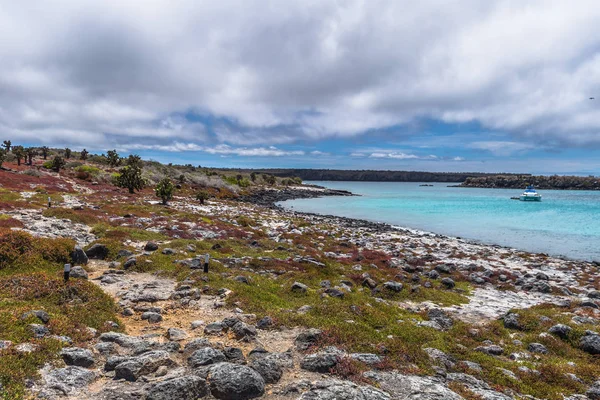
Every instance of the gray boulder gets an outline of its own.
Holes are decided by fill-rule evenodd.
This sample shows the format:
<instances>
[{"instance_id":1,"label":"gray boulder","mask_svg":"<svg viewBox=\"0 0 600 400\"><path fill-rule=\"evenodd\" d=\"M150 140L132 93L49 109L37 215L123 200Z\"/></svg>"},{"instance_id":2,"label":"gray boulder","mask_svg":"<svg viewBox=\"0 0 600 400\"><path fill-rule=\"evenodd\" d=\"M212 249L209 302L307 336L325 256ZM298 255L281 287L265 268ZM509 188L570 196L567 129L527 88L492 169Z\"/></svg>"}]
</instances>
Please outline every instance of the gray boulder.
<instances>
[{"instance_id":1,"label":"gray boulder","mask_svg":"<svg viewBox=\"0 0 600 400\"><path fill-rule=\"evenodd\" d=\"M382 391L371 386L360 386L352 382L330 379L322 381L319 381L311 385L311 388L300 396L298 400L391 400L392 398L389 394ZM417 397L420 399L426 399L423 397Z\"/></svg>"},{"instance_id":2,"label":"gray boulder","mask_svg":"<svg viewBox=\"0 0 600 400\"><path fill-rule=\"evenodd\" d=\"M79 246L75 246L75 247L71 254L71 260L73 264L78 265L86 265L89 261L88 257L83 249Z\"/></svg>"},{"instance_id":3,"label":"gray boulder","mask_svg":"<svg viewBox=\"0 0 600 400\"><path fill-rule=\"evenodd\" d=\"M402 291L403 287L403 285L402 284L398 282L388 281L383 284L383 287L388 290L394 292L398 292Z\"/></svg>"},{"instance_id":4,"label":"gray boulder","mask_svg":"<svg viewBox=\"0 0 600 400\"><path fill-rule=\"evenodd\" d=\"M528 351L532 352L533 353L544 354L548 354L549 352L547 348L543 345L539 343L530 343L528 346Z\"/></svg>"},{"instance_id":5,"label":"gray boulder","mask_svg":"<svg viewBox=\"0 0 600 400\"><path fill-rule=\"evenodd\" d=\"M306 356L301 360L300 365L301 368L312 372L329 373L331 369L335 367L339 363L341 355L339 352L329 351L324 351L322 352L314 353Z\"/></svg>"},{"instance_id":6,"label":"gray boulder","mask_svg":"<svg viewBox=\"0 0 600 400\"><path fill-rule=\"evenodd\" d=\"M234 347L226 347L223 351L223 353L227 359L227 361L235 363L245 364L246 362L244 355L241 349Z\"/></svg>"},{"instance_id":7,"label":"gray boulder","mask_svg":"<svg viewBox=\"0 0 600 400\"><path fill-rule=\"evenodd\" d=\"M151 351L130 359L122 363L118 364L115 368L115 379L124 379L128 381L135 381L142 376L150 374L156 371L161 366L171 367L176 364L171 359L168 352L163 350L158 350L156 351Z\"/></svg>"},{"instance_id":8,"label":"gray boulder","mask_svg":"<svg viewBox=\"0 0 600 400\"><path fill-rule=\"evenodd\" d=\"M144 247L144 250L147 251L154 251L158 250L158 245L154 242L150 241L149 243L148 241Z\"/></svg>"},{"instance_id":9,"label":"gray boulder","mask_svg":"<svg viewBox=\"0 0 600 400\"><path fill-rule=\"evenodd\" d=\"M41 321L42 323L46 324L48 323L50 319L50 315L45 311L41 310L33 310L31 311L25 312L21 317L21 319L25 320L31 316L35 317Z\"/></svg>"},{"instance_id":10,"label":"gray boulder","mask_svg":"<svg viewBox=\"0 0 600 400\"><path fill-rule=\"evenodd\" d=\"M226 361L226 356L221 351L214 349L210 347L206 347L195 351L188 359L188 363L190 367L195 368L208 365L215 364Z\"/></svg>"},{"instance_id":11,"label":"gray boulder","mask_svg":"<svg viewBox=\"0 0 600 400\"><path fill-rule=\"evenodd\" d=\"M498 356L502 354L503 354L504 350L503 348L497 345L488 345L484 346L480 346L475 348L475 351L478 351L489 355Z\"/></svg>"},{"instance_id":12,"label":"gray boulder","mask_svg":"<svg viewBox=\"0 0 600 400\"><path fill-rule=\"evenodd\" d=\"M428 311L428 318L432 321L436 322L443 330L447 330L453 327L453 321L448 314L444 311L440 309L435 308Z\"/></svg>"},{"instance_id":13,"label":"gray boulder","mask_svg":"<svg viewBox=\"0 0 600 400\"><path fill-rule=\"evenodd\" d=\"M522 327L519 321L519 315L514 313L509 313L504 316L503 321L504 327L508 329L515 329L520 330L523 328Z\"/></svg>"},{"instance_id":14,"label":"gray boulder","mask_svg":"<svg viewBox=\"0 0 600 400\"><path fill-rule=\"evenodd\" d=\"M158 313L154 312L147 311L147 312L142 313L141 318L143 320L148 320L148 322L153 323L158 323L162 321L163 319L162 315Z\"/></svg>"},{"instance_id":15,"label":"gray boulder","mask_svg":"<svg viewBox=\"0 0 600 400\"><path fill-rule=\"evenodd\" d=\"M447 289L451 289L455 287L455 285L456 285L454 280L448 277L446 277L442 279L441 282Z\"/></svg>"},{"instance_id":16,"label":"gray boulder","mask_svg":"<svg viewBox=\"0 0 600 400\"><path fill-rule=\"evenodd\" d=\"M600 335L589 335L583 336L580 340L580 346L581 350L593 355L600 354Z\"/></svg>"},{"instance_id":17,"label":"gray boulder","mask_svg":"<svg viewBox=\"0 0 600 400\"><path fill-rule=\"evenodd\" d=\"M308 289L308 286L299 282L294 282L291 287L291 290L295 292L305 293Z\"/></svg>"},{"instance_id":18,"label":"gray boulder","mask_svg":"<svg viewBox=\"0 0 600 400\"><path fill-rule=\"evenodd\" d=\"M218 399L227 400L241 400L250 399L262 396L265 391L265 383L261 375L254 370L246 366L228 363L219 363L210 368L208 378L210 385L211 394Z\"/></svg>"},{"instance_id":19,"label":"gray boulder","mask_svg":"<svg viewBox=\"0 0 600 400\"><path fill-rule=\"evenodd\" d=\"M185 340L188 336L188 335L184 330L176 328L169 328L167 331L167 338L172 341L178 341Z\"/></svg>"},{"instance_id":20,"label":"gray boulder","mask_svg":"<svg viewBox=\"0 0 600 400\"><path fill-rule=\"evenodd\" d=\"M108 258L109 251L108 247L106 245L102 244L94 244L85 252L88 258L91 259L95 259L104 260L107 256Z\"/></svg>"},{"instance_id":21,"label":"gray boulder","mask_svg":"<svg viewBox=\"0 0 600 400\"><path fill-rule=\"evenodd\" d=\"M392 399L413 400L462 400L463 398L446 387L442 379L432 377L407 375L400 374L396 372L382 372L370 371L363 374L366 378L370 379L378 384L378 388L388 393Z\"/></svg>"},{"instance_id":22,"label":"gray boulder","mask_svg":"<svg viewBox=\"0 0 600 400\"><path fill-rule=\"evenodd\" d=\"M222 334L225 329L224 325L218 322L216 322L207 325L204 330L205 335L218 335Z\"/></svg>"},{"instance_id":23,"label":"gray boulder","mask_svg":"<svg viewBox=\"0 0 600 400\"><path fill-rule=\"evenodd\" d=\"M90 350L81 348L72 347L70 348L62 348L61 355L66 364L76 366L88 368L94 364L94 359L93 354Z\"/></svg>"},{"instance_id":24,"label":"gray boulder","mask_svg":"<svg viewBox=\"0 0 600 400\"><path fill-rule=\"evenodd\" d=\"M166 248L162 250L161 253L165 255L171 255L175 254L175 250L171 248Z\"/></svg>"},{"instance_id":25,"label":"gray boulder","mask_svg":"<svg viewBox=\"0 0 600 400\"><path fill-rule=\"evenodd\" d=\"M258 372L262 377L266 383L276 383L280 380L283 373L283 369L277 360L267 356L260 358L254 359L250 365L250 367Z\"/></svg>"},{"instance_id":26,"label":"gray boulder","mask_svg":"<svg viewBox=\"0 0 600 400\"><path fill-rule=\"evenodd\" d=\"M296 347L300 350L306 350L313 345L316 344L322 335L322 331L317 329L312 328L305 331L301 333L296 337L295 342Z\"/></svg>"},{"instance_id":27,"label":"gray boulder","mask_svg":"<svg viewBox=\"0 0 600 400\"><path fill-rule=\"evenodd\" d=\"M71 268L70 275L71 278L75 278L88 279L88 274L86 270L83 267L79 266L75 266Z\"/></svg>"},{"instance_id":28,"label":"gray boulder","mask_svg":"<svg viewBox=\"0 0 600 400\"><path fill-rule=\"evenodd\" d=\"M235 335L236 339L240 340L249 341L256 339L257 332L255 327L240 321L231 326L231 330Z\"/></svg>"},{"instance_id":29,"label":"gray boulder","mask_svg":"<svg viewBox=\"0 0 600 400\"><path fill-rule=\"evenodd\" d=\"M565 339L567 338L572 329L568 326L563 324L558 324L549 328L548 332L555 335L561 337L559 338Z\"/></svg>"},{"instance_id":30,"label":"gray boulder","mask_svg":"<svg viewBox=\"0 0 600 400\"><path fill-rule=\"evenodd\" d=\"M49 329L45 326L40 324L30 324L29 327L30 330L33 334L35 338L42 338L50 334L50 333Z\"/></svg>"},{"instance_id":31,"label":"gray boulder","mask_svg":"<svg viewBox=\"0 0 600 400\"><path fill-rule=\"evenodd\" d=\"M189 376L178 377L153 384L148 391L145 398L147 400L170 400L174 399L183 400L196 400L207 395L208 393L208 387L205 380L198 376L191 375Z\"/></svg>"},{"instance_id":32,"label":"gray boulder","mask_svg":"<svg viewBox=\"0 0 600 400\"><path fill-rule=\"evenodd\" d=\"M57 390L65 394L68 394L74 391L85 387L92 383L96 379L96 375L93 371L77 366L69 366L65 368L54 369L42 375L46 383L45 387L49 389Z\"/></svg>"}]
</instances>

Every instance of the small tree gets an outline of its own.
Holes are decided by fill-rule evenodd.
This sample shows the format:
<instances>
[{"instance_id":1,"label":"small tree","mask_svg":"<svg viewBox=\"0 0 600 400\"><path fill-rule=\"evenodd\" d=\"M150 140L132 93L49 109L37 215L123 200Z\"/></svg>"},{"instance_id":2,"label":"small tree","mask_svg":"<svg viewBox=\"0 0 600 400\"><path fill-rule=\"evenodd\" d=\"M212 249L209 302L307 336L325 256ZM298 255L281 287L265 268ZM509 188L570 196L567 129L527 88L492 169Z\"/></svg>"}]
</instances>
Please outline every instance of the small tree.
<instances>
[{"instance_id":1,"label":"small tree","mask_svg":"<svg viewBox=\"0 0 600 400\"><path fill-rule=\"evenodd\" d=\"M56 155L53 160L52 160L50 165L50 169L56 172L60 172L60 170L64 168L66 164L65 160L60 156Z\"/></svg>"},{"instance_id":2,"label":"small tree","mask_svg":"<svg viewBox=\"0 0 600 400\"><path fill-rule=\"evenodd\" d=\"M116 150L110 150L108 151L107 152L107 159L109 166L114 167L120 165L121 161L120 157Z\"/></svg>"},{"instance_id":3,"label":"small tree","mask_svg":"<svg viewBox=\"0 0 600 400\"><path fill-rule=\"evenodd\" d=\"M85 148L81 151L80 155L80 159L84 161L87 160L89 153Z\"/></svg>"},{"instance_id":4,"label":"small tree","mask_svg":"<svg viewBox=\"0 0 600 400\"><path fill-rule=\"evenodd\" d=\"M184 184L186 180L185 175L183 174L181 174L178 179L179 183L180 184Z\"/></svg>"},{"instance_id":5,"label":"small tree","mask_svg":"<svg viewBox=\"0 0 600 400\"><path fill-rule=\"evenodd\" d=\"M197 193L195 197L201 203L199 204L204 204L205 200L208 200L210 197L209 193L205 191L201 191Z\"/></svg>"},{"instance_id":6,"label":"small tree","mask_svg":"<svg viewBox=\"0 0 600 400\"><path fill-rule=\"evenodd\" d=\"M276 181L276 177L272 175L267 175L266 179L265 180L268 184L272 186L275 185Z\"/></svg>"},{"instance_id":7,"label":"small tree","mask_svg":"<svg viewBox=\"0 0 600 400\"><path fill-rule=\"evenodd\" d=\"M254 182L256 181L257 177L257 176L256 172L252 172L250 175L251 181Z\"/></svg>"},{"instance_id":8,"label":"small tree","mask_svg":"<svg viewBox=\"0 0 600 400\"><path fill-rule=\"evenodd\" d=\"M3 147L5 147L6 151L6 153L10 152L12 144L10 140L4 140L3 143Z\"/></svg>"},{"instance_id":9,"label":"small tree","mask_svg":"<svg viewBox=\"0 0 600 400\"><path fill-rule=\"evenodd\" d=\"M5 150L0 149L0 168L1 168L6 156L7 151Z\"/></svg>"},{"instance_id":10,"label":"small tree","mask_svg":"<svg viewBox=\"0 0 600 400\"><path fill-rule=\"evenodd\" d=\"M162 205L166 205L168 201L172 199L173 196L174 186L172 182L169 178L165 177L156 185L155 192L156 196L162 198Z\"/></svg>"},{"instance_id":11,"label":"small tree","mask_svg":"<svg viewBox=\"0 0 600 400\"><path fill-rule=\"evenodd\" d=\"M243 175L239 174L236 175L236 179L238 183L238 185L239 185L243 178Z\"/></svg>"},{"instance_id":12,"label":"small tree","mask_svg":"<svg viewBox=\"0 0 600 400\"><path fill-rule=\"evenodd\" d=\"M40 151L42 155L44 160L46 160L49 153L49 148L46 146L42 146L44 147L41 147Z\"/></svg>"},{"instance_id":13,"label":"small tree","mask_svg":"<svg viewBox=\"0 0 600 400\"><path fill-rule=\"evenodd\" d=\"M138 191L143 189L145 185L145 182L142 176L142 167L141 158L136 155L130 155L127 161L127 165L119 170L119 175L115 179L117 186L127 188L132 195L136 189Z\"/></svg>"},{"instance_id":14,"label":"small tree","mask_svg":"<svg viewBox=\"0 0 600 400\"><path fill-rule=\"evenodd\" d=\"M24 146L14 146L12 150L17 160L17 165L20 166L21 164L21 159L22 161L25 157L25 151L23 147Z\"/></svg>"},{"instance_id":15,"label":"small tree","mask_svg":"<svg viewBox=\"0 0 600 400\"><path fill-rule=\"evenodd\" d=\"M64 152L65 158L66 160L70 159L72 152L73 151L69 148L65 148Z\"/></svg>"},{"instance_id":16,"label":"small tree","mask_svg":"<svg viewBox=\"0 0 600 400\"><path fill-rule=\"evenodd\" d=\"M32 147L28 147L30 148L25 149L25 154L29 165L33 165L33 157L37 155L36 149Z\"/></svg>"}]
</instances>

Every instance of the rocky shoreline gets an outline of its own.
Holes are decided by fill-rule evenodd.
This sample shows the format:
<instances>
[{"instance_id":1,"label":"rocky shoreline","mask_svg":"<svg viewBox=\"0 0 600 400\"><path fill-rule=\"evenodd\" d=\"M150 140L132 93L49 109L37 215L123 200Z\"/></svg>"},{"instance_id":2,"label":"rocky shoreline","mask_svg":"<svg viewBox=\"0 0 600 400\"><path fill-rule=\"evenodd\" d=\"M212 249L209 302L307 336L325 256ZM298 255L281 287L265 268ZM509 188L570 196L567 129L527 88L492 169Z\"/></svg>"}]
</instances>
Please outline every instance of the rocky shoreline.
<instances>
[{"instance_id":1,"label":"rocky shoreline","mask_svg":"<svg viewBox=\"0 0 600 400\"><path fill-rule=\"evenodd\" d=\"M306 199L333 196L355 196L357 195L345 190L338 190L312 185L307 185L300 187L293 187L281 189L266 189L256 190L248 194L242 195L236 199L241 202L249 203L270 208L281 208L276 204L279 202L298 199Z\"/></svg>"}]
</instances>

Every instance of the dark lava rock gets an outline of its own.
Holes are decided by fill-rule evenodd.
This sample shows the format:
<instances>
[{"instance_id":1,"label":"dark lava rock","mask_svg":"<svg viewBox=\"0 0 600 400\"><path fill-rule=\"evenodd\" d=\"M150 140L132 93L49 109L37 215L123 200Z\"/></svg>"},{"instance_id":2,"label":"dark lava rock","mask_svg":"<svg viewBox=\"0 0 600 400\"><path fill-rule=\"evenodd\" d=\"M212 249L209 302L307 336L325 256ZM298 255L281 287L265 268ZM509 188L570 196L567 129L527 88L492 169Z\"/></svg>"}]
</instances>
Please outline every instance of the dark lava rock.
<instances>
[{"instance_id":1,"label":"dark lava rock","mask_svg":"<svg viewBox=\"0 0 600 400\"><path fill-rule=\"evenodd\" d=\"M45 377L47 387L54 389L56 389L65 394L78 389L85 387L90 384L96 379L96 375L94 372L84 368L76 366L70 366L63 368L55 369L49 372Z\"/></svg>"},{"instance_id":2,"label":"dark lava rock","mask_svg":"<svg viewBox=\"0 0 600 400\"><path fill-rule=\"evenodd\" d=\"M398 282L388 281L383 284L383 287L388 290L394 292L399 292L403 289L403 285L402 284Z\"/></svg>"},{"instance_id":3,"label":"dark lava rock","mask_svg":"<svg viewBox=\"0 0 600 400\"><path fill-rule=\"evenodd\" d=\"M150 374L156 371L161 366L165 366L169 367L175 364L170 358L168 352L161 350L148 352L130 359L117 365L115 368L115 379L124 379L128 381L135 381L142 376Z\"/></svg>"},{"instance_id":4,"label":"dark lava rock","mask_svg":"<svg viewBox=\"0 0 600 400\"><path fill-rule=\"evenodd\" d=\"M94 364L94 359L93 354L89 349L77 348L74 347L70 348L62 348L61 355L66 364L76 366L88 368Z\"/></svg>"},{"instance_id":5,"label":"dark lava rock","mask_svg":"<svg viewBox=\"0 0 600 400\"><path fill-rule=\"evenodd\" d=\"M204 330L205 335L218 335L222 333L225 329L225 327L222 323L216 322L207 325Z\"/></svg>"},{"instance_id":6,"label":"dark lava rock","mask_svg":"<svg viewBox=\"0 0 600 400\"><path fill-rule=\"evenodd\" d=\"M276 383L280 380L283 373L283 369L279 363L269 357L263 357L252 360L250 367L258 372L262 377L266 383Z\"/></svg>"},{"instance_id":7,"label":"dark lava rock","mask_svg":"<svg viewBox=\"0 0 600 400\"><path fill-rule=\"evenodd\" d=\"M214 364L225 361L226 357L221 351L214 349L210 347L205 347L194 352L188 359L188 363L192 368L196 368L202 366Z\"/></svg>"},{"instance_id":8,"label":"dark lava rock","mask_svg":"<svg viewBox=\"0 0 600 400\"><path fill-rule=\"evenodd\" d=\"M50 334L50 333L49 329L45 326L40 324L30 324L29 327L30 331L34 334L35 338L42 338Z\"/></svg>"},{"instance_id":9,"label":"dark lava rock","mask_svg":"<svg viewBox=\"0 0 600 400\"><path fill-rule=\"evenodd\" d=\"M428 312L428 316L429 320L433 321L442 327L442 329L446 330L450 329L453 325L453 321L447 313L440 309L430 309Z\"/></svg>"},{"instance_id":10,"label":"dark lava rock","mask_svg":"<svg viewBox=\"0 0 600 400\"><path fill-rule=\"evenodd\" d=\"M214 244L211 248L213 250L217 250L222 248L222 246L218 243Z\"/></svg>"},{"instance_id":11,"label":"dark lava rock","mask_svg":"<svg viewBox=\"0 0 600 400\"><path fill-rule=\"evenodd\" d=\"M24 313L21 318L24 320L31 316L35 317L45 324L49 323L50 317L50 316L46 311L42 310L33 310Z\"/></svg>"},{"instance_id":12,"label":"dark lava rock","mask_svg":"<svg viewBox=\"0 0 600 400\"><path fill-rule=\"evenodd\" d=\"M88 279L88 274L86 270L83 267L79 266L75 266L71 268L70 274L70 278L75 278Z\"/></svg>"},{"instance_id":13,"label":"dark lava rock","mask_svg":"<svg viewBox=\"0 0 600 400\"><path fill-rule=\"evenodd\" d=\"M210 368L208 379L210 386L211 394L218 399L227 400L241 400L250 399L262 396L265 391L265 383L263 378L254 370L246 366L229 363L219 363Z\"/></svg>"},{"instance_id":14,"label":"dark lava rock","mask_svg":"<svg viewBox=\"0 0 600 400\"><path fill-rule=\"evenodd\" d=\"M324 351L326 352L320 352L308 355L303 358L300 363L300 368L313 372L327 373L334 367L339 363L340 358L340 354L336 352Z\"/></svg>"},{"instance_id":15,"label":"dark lava rock","mask_svg":"<svg viewBox=\"0 0 600 400\"><path fill-rule=\"evenodd\" d=\"M549 328L548 332L552 334L556 335L564 339L567 338L572 329L568 326L563 324L558 324Z\"/></svg>"},{"instance_id":16,"label":"dark lava rock","mask_svg":"<svg viewBox=\"0 0 600 400\"><path fill-rule=\"evenodd\" d=\"M147 400L170 400L174 399L183 400L196 400L207 395L208 393L208 386L205 380L198 376L191 375L189 376L178 377L153 384L148 391L145 398Z\"/></svg>"},{"instance_id":17,"label":"dark lava rock","mask_svg":"<svg viewBox=\"0 0 600 400\"><path fill-rule=\"evenodd\" d=\"M122 363L131 359L131 357L123 356L111 356L109 357L108 357L104 366L104 370L108 372L109 371L114 371L117 365L121 364Z\"/></svg>"},{"instance_id":18,"label":"dark lava rock","mask_svg":"<svg viewBox=\"0 0 600 400\"><path fill-rule=\"evenodd\" d=\"M227 359L227 361L235 363L245 364L246 362L245 358L241 349L234 347L226 347L223 351L223 353Z\"/></svg>"},{"instance_id":19,"label":"dark lava rock","mask_svg":"<svg viewBox=\"0 0 600 400\"><path fill-rule=\"evenodd\" d=\"M326 290L325 293L332 297L343 298L345 293L340 290L335 288L330 288Z\"/></svg>"},{"instance_id":20,"label":"dark lava rock","mask_svg":"<svg viewBox=\"0 0 600 400\"><path fill-rule=\"evenodd\" d=\"M75 246L74 250L71 253L71 259L73 264L78 265L83 265L87 264L89 260L88 257L83 249L79 246Z\"/></svg>"},{"instance_id":21,"label":"dark lava rock","mask_svg":"<svg viewBox=\"0 0 600 400\"><path fill-rule=\"evenodd\" d=\"M127 258L133 255L133 254L131 251L124 249L120 250L119 250L117 254L117 258Z\"/></svg>"},{"instance_id":22,"label":"dark lava rock","mask_svg":"<svg viewBox=\"0 0 600 400\"><path fill-rule=\"evenodd\" d=\"M296 347L300 350L306 350L313 345L320 339L322 335L322 331L317 329L309 329L299 334L296 338L295 343Z\"/></svg>"},{"instance_id":23,"label":"dark lava rock","mask_svg":"<svg viewBox=\"0 0 600 400\"><path fill-rule=\"evenodd\" d=\"M184 348L184 353L189 354L195 352L195 351L206 347L210 347L211 345L209 340L205 338L196 338L187 343Z\"/></svg>"},{"instance_id":24,"label":"dark lava rock","mask_svg":"<svg viewBox=\"0 0 600 400\"><path fill-rule=\"evenodd\" d=\"M503 348L497 345L489 345L485 346L480 346L476 348L475 347L475 351L479 351L489 355L499 356L500 355L504 352Z\"/></svg>"},{"instance_id":25,"label":"dark lava rock","mask_svg":"<svg viewBox=\"0 0 600 400\"><path fill-rule=\"evenodd\" d=\"M451 289L455 287L456 284L455 283L453 279L446 277L441 280L441 282L447 289Z\"/></svg>"},{"instance_id":26,"label":"dark lava rock","mask_svg":"<svg viewBox=\"0 0 600 400\"><path fill-rule=\"evenodd\" d=\"M147 251L154 251L158 250L158 246L155 242L151 242L151 240L149 243L148 241L144 247L144 250Z\"/></svg>"},{"instance_id":27,"label":"dark lava rock","mask_svg":"<svg viewBox=\"0 0 600 400\"><path fill-rule=\"evenodd\" d=\"M255 339L257 334L256 328L253 326L240 321L236 322L231 328L231 330L235 335L238 340L250 341Z\"/></svg>"},{"instance_id":28,"label":"dark lava rock","mask_svg":"<svg viewBox=\"0 0 600 400\"><path fill-rule=\"evenodd\" d=\"M269 316L265 316L265 317L258 321L257 326L258 329L266 329L272 326L274 322L273 323L273 319Z\"/></svg>"},{"instance_id":29,"label":"dark lava rock","mask_svg":"<svg viewBox=\"0 0 600 400\"><path fill-rule=\"evenodd\" d=\"M294 282L291 287L291 290L295 292L305 293L309 287L299 282Z\"/></svg>"},{"instance_id":30,"label":"dark lava rock","mask_svg":"<svg viewBox=\"0 0 600 400\"><path fill-rule=\"evenodd\" d=\"M162 250L161 253L165 255L171 255L175 254L175 250L171 248L166 248Z\"/></svg>"},{"instance_id":31,"label":"dark lava rock","mask_svg":"<svg viewBox=\"0 0 600 400\"><path fill-rule=\"evenodd\" d=\"M141 317L142 320L148 320L148 322L153 323L158 323L162 321L163 319L162 315L159 314L159 313L147 311L142 314Z\"/></svg>"},{"instance_id":32,"label":"dark lava rock","mask_svg":"<svg viewBox=\"0 0 600 400\"><path fill-rule=\"evenodd\" d=\"M377 285L377 284L372 278L368 278L368 277L363 280L362 285L371 289L375 288Z\"/></svg>"},{"instance_id":33,"label":"dark lava rock","mask_svg":"<svg viewBox=\"0 0 600 400\"><path fill-rule=\"evenodd\" d=\"M588 353L593 355L600 354L600 336L596 335L589 335L583 336L580 340L580 348L584 351Z\"/></svg>"},{"instance_id":34,"label":"dark lava rock","mask_svg":"<svg viewBox=\"0 0 600 400\"><path fill-rule=\"evenodd\" d=\"M103 260L108 256L109 252L109 250L107 246L103 244L94 244L85 252L88 258L91 259L96 259Z\"/></svg>"},{"instance_id":35,"label":"dark lava rock","mask_svg":"<svg viewBox=\"0 0 600 400\"><path fill-rule=\"evenodd\" d=\"M531 353L547 354L549 353L548 349L543 345L539 343L530 343L528 346L528 351L533 352Z\"/></svg>"},{"instance_id":36,"label":"dark lava rock","mask_svg":"<svg viewBox=\"0 0 600 400\"><path fill-rule=\"evenodd\" d=\"M123 267L126 270L136 265L137 263L137 261L135 256L131 256L124 262Z\"/></svg>"},{"instance_id":37,"label":"dark lava rock","mask_svg":"<svg viewBox=\"0 0 600 400\"><path fill-rule=\"evenodd\" d=\"M519 321L519 315L514 313L509 313L504 316L503 321L504 327L508 329L515 329L520 330L523 328L522 327Z\"/></svg>"}]
</instances>

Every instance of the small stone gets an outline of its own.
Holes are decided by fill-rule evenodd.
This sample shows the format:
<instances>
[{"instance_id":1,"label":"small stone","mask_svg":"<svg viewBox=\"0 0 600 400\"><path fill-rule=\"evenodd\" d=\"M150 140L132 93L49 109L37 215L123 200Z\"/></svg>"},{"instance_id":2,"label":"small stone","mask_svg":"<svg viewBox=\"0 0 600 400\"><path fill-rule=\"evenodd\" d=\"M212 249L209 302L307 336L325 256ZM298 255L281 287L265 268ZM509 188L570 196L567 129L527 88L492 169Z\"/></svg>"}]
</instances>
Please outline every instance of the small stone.
<instances>
[{"instance_id":1,"label":"small stone","mask_svg":"<svg viewBox=\"0 0 600 400\"><path fill-rule=\"evenodd\" d=\"M41 310L33 310L24 313L21 318L22 319L24 320L31 316L35 317L45 324L47 324L48 323L50 319L50 315L45 311Z\"/></svg>"},{"instance_id":2,"label":"small stone","mask_svg":"<svg viewBox=\"0 0 600 400\"><path fill-rule=\"evenodd\" d=\"M593 355L600 354L600 336L596 335L585 335L580 340L580 348L584 351L588 353Z\"/></svg>"},{"instance_id":3,"label":"small stone","mask_svg":"<svg viewBox=\"0 0 600 400\"><path fill-rule=\"evenodd\" d=\"M131 256L131 257L127 259L123 265L123 267L126 271L137 264L137 260L135 256Z\"/></svg>"},{"instance_id":4,"label":"small stone","mask_svg":"<svg viewBox=\"0 0 600 400\"><path fill-rule=\"evenodd\" d=\"M191 322L191 329L194 330L199 328L203 326L204 325L204 321L200 320L196 320Z\"/></svg>"},{"instance_id":5,"label":"small stone","mask_svg":"<svg viewBox=\"0 0 600 400\"><path fill-rule=\"evenodd\" d=\"M248 367L241 365L229 363L219 363L210 368L208 379L210 383L211 394L218 399L229 400L241 400L250 399L262 396L265 391L265 384L264 380L259 373Z\"/></svg>"},{"instance_id":6,"label":"small stone","mask_svg":"<svg viewBox=\"0 0 600 400\"><path fill-rule=\"evenodd\" d=\"M272 359L268 357L261 357L253 360L250 367L259 373L262 377L266 383L276 383L280 380L283 373L283 370L281 366L277 361Z\"/></svg>"},{"instance_id":7,"label":"small stone","mask_svg":"<svg viewBox=\"0 0 600 400\"><path fill-rule=\"evenodd\" d=\"M161 253L165 255L171 255L175 254L175 250L171 248L166 248L162 250Z\"/></svg>"},{"instance_id":8,"label":"small stone","mask_svg":"<svg viewBox=\"0 0 600 400\"><path fill-rule=\"evenodd\" d=\"M78 265L86 265L89 261L88 257L83 249L79 246L76 246L71 254L71 259L73 264Z\"/></svg>"},{"instance_id":9,"label":"small stone","mask_svg":"<svg viewBox=\"0 0 600 400\"><path fill-rule=\"evenodd\" d=\"M504 350L503 348L497 345L489 345L485 346L480 346L476 348L475 347L475 351L483 352L484 353L490 355L498 356L502 354L503 354Z\"/></svg>"},{"instance_id":10,"label":"small stone","mask_svg":"<svg viewBox=\"0 0 600 400\"><path fill-rule=\"evenodd\" d=\"M50 333L49 329L45 326L40 324L30 324L29 327L30 331L34 334L35 338L42 338L50 334Z\"/></svg>"},{"instance_id":11,"label":"small stone","mask_svg":"<svg viewBox=\"0 0 600 400\"><path fill-rule=\"evenodd\" d=\"M505 315L503 319L504 327L508 329L514 329L521 330L522 328L519 321L519 315L514 313L509 313Z\"/></svg>"},{"instance_id":12,"label":"small stone","mask_svg":"<svg viewBox=\"0 0 600 400\"><path fill-rule=\"evenodd\" d=\"M317 329L308 329L297 336L295 340L295 344L298 350L306 350L310 347L316 344L322 335L322 331Z\"/></svg>"},{"instance_id":13,"label":"small stone","mask_svg":"<svg viewBox=\"0 0 600 400\"><path fill-rule=\"evenodd\" d=\"M204 330L205 335L217 335L221 334L224 330L224 325L218 322L216 322L207 325Z\"/></svg>"}]
</instances>

